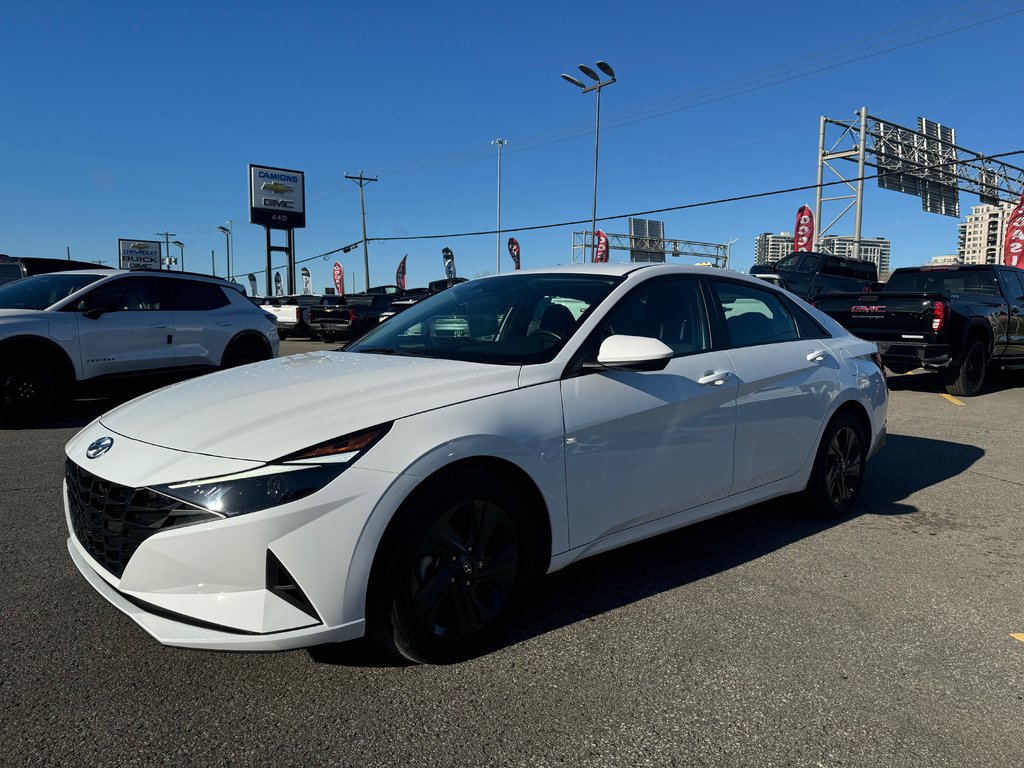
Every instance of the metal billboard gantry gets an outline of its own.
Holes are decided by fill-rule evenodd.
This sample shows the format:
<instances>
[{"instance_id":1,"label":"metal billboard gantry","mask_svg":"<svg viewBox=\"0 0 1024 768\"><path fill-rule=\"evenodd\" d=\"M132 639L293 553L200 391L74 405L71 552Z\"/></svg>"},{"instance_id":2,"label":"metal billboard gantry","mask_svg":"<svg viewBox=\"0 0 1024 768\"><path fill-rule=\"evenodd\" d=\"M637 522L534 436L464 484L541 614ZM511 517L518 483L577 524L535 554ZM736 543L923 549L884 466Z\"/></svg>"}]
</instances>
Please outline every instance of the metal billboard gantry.
<instances>
[{"instance_id":1,"label":"metal billboard gantry","mask_svg":"<svg viewBox=\"0 0 1024 768\"><path fill-rule=\"evenodd\" d=\"M864 177L868 168L878 171L878 187L921 197L923 211L960 218L959 192L977 195L982 203L1012 202L1018 200L1024 190L1024 169L957 145L955 129L919 117L917 131L870 115L863 106L852 120L839 120L821 116L820 121L815 218L820 227L815 239L819 245L822 237L852 208L855 216L853 257L859 258L863 215ZM851 193L825 197L823 187L826 168L849 188ZM845 206L828 224L823 225L822 210L824 203L839 203ZM832 161L839 159L857 163L857 177L849 178Z\"/></svg>"},{"instance_id":2,"label":"metal billboard gantry","mask_svg":"<svg viewBox=\"0 0 1024 768\"><path fill-rule=\"evenodd\" d=\"M713 261L716 267L728 268L730 245L668 238L622 234L606 233L609 249L631 251L631 261L648 261L665 262L667 256L679 257L684 256ZM588 231L572 231L572 263L586 263L586 254L592 250L592 233ZM638 258L639 253L648 258Z\"/></svg>"}]
</instances>

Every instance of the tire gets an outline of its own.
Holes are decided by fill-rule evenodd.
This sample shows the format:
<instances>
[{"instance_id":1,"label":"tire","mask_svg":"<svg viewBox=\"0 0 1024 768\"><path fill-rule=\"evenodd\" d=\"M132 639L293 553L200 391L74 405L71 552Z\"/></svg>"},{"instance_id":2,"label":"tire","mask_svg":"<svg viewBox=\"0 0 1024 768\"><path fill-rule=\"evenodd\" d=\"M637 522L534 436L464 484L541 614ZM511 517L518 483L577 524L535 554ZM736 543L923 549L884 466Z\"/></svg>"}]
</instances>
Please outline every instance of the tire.
<instances>
[{"instance_id":1,"label":"tire","mask_svg":"<svg viewBox=\"0 0 1024 768\"><path fill-rule=\"evenodd\" d=\"M834 417L823 434L808 483L804 493L805 499L816 514L828 518L840 518L848 515L856 501L862 486L866 467L866 443L860 423L849 413L841 413Z\"/></svg>"},{"instance_id":2,"label":"tire","mask_svg":"<svg viewBox=\"0 0 1024 768\"><path fill-rule=\"evenodd\" d=\"M264 344L252 338L242 338L234 340L230 343L222 358L221 368L224 369L236 367L264 360L270 359L271 355Z\"/></svg>"},{"instance_id":3,"label":"tire","mask_svg":"<svg viewBox=\"0 0 1024 768\"><path fill-rule=\"evenodd\" d=\"M980 340L968 341L967 351L958 370L947 375L945 386L947 393L957 396L971 397L979 394L983 387L988 363L985 347Z\"/></svg>"},{"instance_id":4,"label":"tire","mask_svg":"<svg viewBox=\"0 0 1024 768\"><path fill-rule=\"evenodd\" d=\"M0 367L0 420L15 423L45 415L63 403L69 398L71 381L64 366L50 354L39 355L37 351L20 356L12 350L5 350L6 361ZM21 358L11 361L11 357Z\"/></svg>"},{"instance_id":5,"label":"tire","mask_svg":"<svg viewBox=\"0 0 1024 768\"><path fill-rule=\"evenodd\" d=\"M430 482L409 499L390 529L375 561L368 608L369 631L378 641L411 661L425 663L451 663L476 656L493 647L538 575L537 537L529 521L523 496L513 484L491 473L459 471Z\"/></svg>"},{"instance_id":6,"label":"tire","mask_svg":"<svg viewBox=\"0 0 1024 768\"><path fill-rule=\"evenodd\" d=\"M288 338L288 332L284 330L279 329L278 334L279 340L284 340Z\"/></svg>"}]
</instances>

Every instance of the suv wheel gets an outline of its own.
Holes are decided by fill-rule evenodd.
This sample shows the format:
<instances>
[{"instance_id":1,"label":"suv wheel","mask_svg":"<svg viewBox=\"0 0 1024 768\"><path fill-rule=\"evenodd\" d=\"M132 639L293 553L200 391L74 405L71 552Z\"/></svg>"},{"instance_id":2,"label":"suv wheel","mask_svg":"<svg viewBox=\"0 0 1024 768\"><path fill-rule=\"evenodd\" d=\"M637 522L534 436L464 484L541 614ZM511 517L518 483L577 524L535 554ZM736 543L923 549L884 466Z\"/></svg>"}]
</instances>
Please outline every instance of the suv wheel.
<instances>
[{"instance_id":1,"label":"suv wheel","mask_svg":"<svg viewBox=\"0 0 1024 768\"><path fill-rule=\"evenodd\" d=\"M225 352L222 361L221 367L226 369L270 359L270 355L265 345L251 337L233 340Z\"/></svg>"}]
</instances>

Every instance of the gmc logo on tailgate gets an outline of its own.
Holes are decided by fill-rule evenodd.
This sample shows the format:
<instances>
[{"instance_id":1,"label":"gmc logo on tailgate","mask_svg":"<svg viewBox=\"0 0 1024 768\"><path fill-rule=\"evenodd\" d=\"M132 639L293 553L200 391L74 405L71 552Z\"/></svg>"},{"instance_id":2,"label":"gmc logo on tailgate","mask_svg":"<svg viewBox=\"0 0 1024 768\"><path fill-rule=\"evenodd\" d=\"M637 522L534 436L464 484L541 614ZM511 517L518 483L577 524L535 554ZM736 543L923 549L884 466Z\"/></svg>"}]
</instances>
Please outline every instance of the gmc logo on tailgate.
<instances>
[{"instance_id":1,"label":"gmc logo on tailgate","mask_svg":"<svg viewBox=\"0 0 1024 768\"><path fill-rule=\"evenodd\" d=\"M882 305L856 305L851 307L851 312L856 313L869 313L873 314L882 313L886 310L886 306Z\"/></svg>"}]
</instances>

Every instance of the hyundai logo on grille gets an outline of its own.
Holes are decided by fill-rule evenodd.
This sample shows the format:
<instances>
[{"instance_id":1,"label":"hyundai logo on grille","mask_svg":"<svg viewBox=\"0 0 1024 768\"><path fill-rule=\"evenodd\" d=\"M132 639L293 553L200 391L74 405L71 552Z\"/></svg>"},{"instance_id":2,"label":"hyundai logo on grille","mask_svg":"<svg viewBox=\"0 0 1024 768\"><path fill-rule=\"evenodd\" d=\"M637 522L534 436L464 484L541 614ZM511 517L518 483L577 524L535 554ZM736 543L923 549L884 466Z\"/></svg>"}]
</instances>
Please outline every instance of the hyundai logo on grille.
<instances>
[{"instance_id":1,"label":"hyundai logo on grille","mask_svg":"<svg viewBox=\"0 0 1024 768\"><path fill-rule=\"evenodd\" d=\"M114 441L112 437L107 436L98 439L89 445L86 453L87 459L95 459L107 453L111 448Z\"/></svg>"}]
</instances>

